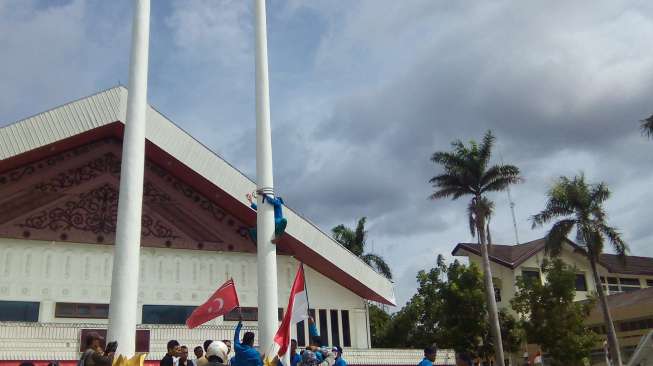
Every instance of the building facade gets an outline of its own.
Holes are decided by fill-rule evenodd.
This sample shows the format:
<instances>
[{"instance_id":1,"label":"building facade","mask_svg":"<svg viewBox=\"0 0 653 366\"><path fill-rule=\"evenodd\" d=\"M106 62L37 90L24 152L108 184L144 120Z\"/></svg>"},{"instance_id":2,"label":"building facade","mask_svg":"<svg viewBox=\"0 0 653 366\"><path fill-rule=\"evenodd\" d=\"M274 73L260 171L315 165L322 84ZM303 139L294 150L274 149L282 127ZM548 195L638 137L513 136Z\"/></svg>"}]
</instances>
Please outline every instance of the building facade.
<instances>
[{"instance_id":1,"label":"building facade","mask_svg":"<svg viewBox=\"0 0 653 366\"><path fill-rule=\"evenodd\" d=\"M116 87L37 115L0 129L0 326L3 342L0 346L0 358L7 360L16 349L37 359L77 359L79 342L85 329L104 329L107 323L123 132L127 89ZM140 266L138 306L140 330L137 342L155 357L162 352L166 339L177 333L180 340L197 345L207 338L228 339L237 319L236 313L221 317L196 330L186 330L182 325L194 307L202 303L227 279L234 278L246 326L257 331L257 283L256 244L249 239L248 229L255 226L256 215L245 199L245 194L255 190L255 183L179 128L153 108L148 107L146 157ZM286 208L287 230L277 243L277 275L280 318L286 306L292 281L300 262L305 264L310 305L322 336L328 343L352 349L370 348L367 301L394 304L393 284L290 208ZM299 324L292 333L304 345L308 337L307 324ZM37 344L57 344L53 355Z\"/></svg>"},{"instance_id":2,"label":"building facade","mask_svg":"<svg viewBox=\"0 0 653 366\"><path fill-rule=\"evenodd\" d=\"M617 256L610 254L602 254L598 268L600 280L606 293L623 354L627 358L631 355L642 336L653 329L653 313L650 308L653 303L653 258L648 257L630 256L623 263ZM522 276L545 282L546 278L541 271L542 261L547 258L544 248L545 240L540 239L519 245L491 245L490 262L495 288L495 297L499 308L514 313L510 305L510 300L515 296L517 277ZM564 263L576 267L576 300L581 301L596 293L595 281L588 260L579 252L575 243L567 241L562 250L560 257ZM479 244L460 243L453 250L452 255L468 257L469 261L482 268ZM585 323L599 334L605 335L602 312L598 303ZM599 365L604 364L605 357L602 345L598 345L592 356L592 364ZM535 347L528 347L532 352Z\"/></svg>"}]
</instances>

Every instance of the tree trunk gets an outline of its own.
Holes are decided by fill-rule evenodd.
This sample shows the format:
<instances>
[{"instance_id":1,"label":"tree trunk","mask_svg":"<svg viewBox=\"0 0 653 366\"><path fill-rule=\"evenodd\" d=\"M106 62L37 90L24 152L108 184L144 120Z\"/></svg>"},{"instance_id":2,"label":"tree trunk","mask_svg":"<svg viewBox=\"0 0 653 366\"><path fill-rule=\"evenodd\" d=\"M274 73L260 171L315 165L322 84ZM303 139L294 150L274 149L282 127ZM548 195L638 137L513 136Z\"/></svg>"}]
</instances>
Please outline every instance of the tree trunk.
<instances>
[{"instance_id":1,"label":"tree trunk","mask_svg":"<svg viewBox=\"0 0 653 366\"><path fill-rule=\"evenodd\" d=\"M480 245L483 261L484 281L488 304L488 310L490 321L490 325L495 345L495 366L504 366L504 355L499 320L497 306L495 297L494 288L488 252L484 227L484 217L480 217L476 214L477 222L476 224L478 237L480 238Z\"/></svg>"},{"instance_id":2,"label":"tree trunk","mask_svg":"<svg viewBox=\"0 0 653 366\"><path fill-rule=\"evenodd\" d=\"M623 365L621 357L619 345L611 315L609 309L605 293L598 274L595 261L589 258L598 295L604 318L604 323L605 323L612 364L616 366L621 366Z\"/></svg>"}]
</instances>

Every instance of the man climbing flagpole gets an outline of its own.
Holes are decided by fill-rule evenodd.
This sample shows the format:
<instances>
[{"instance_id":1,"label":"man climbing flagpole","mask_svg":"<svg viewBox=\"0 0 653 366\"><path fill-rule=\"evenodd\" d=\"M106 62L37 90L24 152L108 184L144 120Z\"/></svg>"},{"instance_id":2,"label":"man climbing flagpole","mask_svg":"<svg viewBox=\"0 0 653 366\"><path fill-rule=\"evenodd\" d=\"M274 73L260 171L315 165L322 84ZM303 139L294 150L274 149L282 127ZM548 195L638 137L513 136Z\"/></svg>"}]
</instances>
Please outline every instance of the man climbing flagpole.
<instances>
[{"instance_id":1,"label":"man climbing flagpole","mask_svg":"<svg viewBox=\"0 0 653 366\"><path fill-rule=\"evenodd\" d=\"M255 14L255 59L256 81L256 160L257 202L257 282L258 290L259 342L263 350L272 343L277 325L277 311L278 305L277 282L276 247L272 242L275 230L274 207L262 201L265 196L274 197L272 159L270 116L269 89L267 49L266 13L265 0L254 0Z\"/></svg>"}]
</instances>

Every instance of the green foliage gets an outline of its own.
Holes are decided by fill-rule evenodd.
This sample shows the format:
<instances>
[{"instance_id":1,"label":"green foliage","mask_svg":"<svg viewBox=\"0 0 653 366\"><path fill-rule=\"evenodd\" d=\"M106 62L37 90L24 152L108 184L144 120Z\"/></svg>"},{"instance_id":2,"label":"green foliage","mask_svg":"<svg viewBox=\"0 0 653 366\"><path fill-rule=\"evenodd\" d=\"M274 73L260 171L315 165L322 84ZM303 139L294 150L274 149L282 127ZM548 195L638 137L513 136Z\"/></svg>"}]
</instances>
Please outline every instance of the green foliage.
<instances>
[{"instance_id":1,"label":"green foliage","mask_svg":"<svg viewBox=\"0 0 653 366\"><path fill-rule=\"evenodd\" d=\"M367 232L365 229L366 217L362 217L357 223L356 229L354 230L341 224L332 228L332 233L334 239L377 271L388 279L392 279L392 273L390 267L381 256L371 253L365 253L366 239Z\"/></svg>"},{"instance_id":2,"label":"green foliage","mask_svg":"<svg viewBox=\"0 0 653 366\"><path fill-rule=\"evenodd\" d=\"M529 343L539 344L545 352L551 355L553 366L580 366L589 355L591 350L598 341L598 337L584 325L584 321L593 305L593 301L579 302L574 302L576 270L567 266L559 259L544 262L542 269L547 278L547 282L543 284L537 281L527 281L519 276L517 283L518 291L511 302L512 307L523 319L522 323Z\"/></svg>"},{"instance_id":3,"label":"green foliage","mask_svg":"<svg viewBox=\"0 0 653 366\"><path fill-rule=\"evenodd\" d=\"M546 208L531 218L533 228L539 227L558 218L546 236L546 248L549 253L555 256L561 252L562 244L571 231L576 227L576 242L585 250L584 254L594 263L598 262L600 254L603 252L604 242L606 238L617 254L624 256L628 249L626 244L622 239L617 229L607 224L607 214L603 207L604 202L610 197L610 191L604 183L594 184L588 184L583 174L572 178L560 177L547 194L548 198Z\"/></svg>"},{"instance_id":4,"label":"green foliage","mask_svg":"<svg viewBox=\"0 0 653 366\"><path fill-rule=\"evenodd\" d=\"M384 311L384 310L373 304L370 304L368 308L369 310L369 315L371 338L372 347L380 348L386 346L384 342L386 337L386 328L387 328L391 318L389 314Z\"/></svg>"},{"instance_id":5,"label":"green foliage","mask_svg":"<svg viewBox=\"0 0 653 366\"><path fill-rule=\"evenodd\" d=\"M456 261L446 266L442 256L438 256L437 265L428 271L420 271L417 276L418 284L418 291L400 311L392 315L381 331L371 337L376 340L375 347L400 347L423 348L434 343L443 348L450 348L473 355L491 356L495 352L491 341L488 315L482 275L476 265L467 266ZM518 350L522 340L518 322L506 314L500 313L502 328L505 333L504 348L511 350Z\"/></svg>"}]
</instances>

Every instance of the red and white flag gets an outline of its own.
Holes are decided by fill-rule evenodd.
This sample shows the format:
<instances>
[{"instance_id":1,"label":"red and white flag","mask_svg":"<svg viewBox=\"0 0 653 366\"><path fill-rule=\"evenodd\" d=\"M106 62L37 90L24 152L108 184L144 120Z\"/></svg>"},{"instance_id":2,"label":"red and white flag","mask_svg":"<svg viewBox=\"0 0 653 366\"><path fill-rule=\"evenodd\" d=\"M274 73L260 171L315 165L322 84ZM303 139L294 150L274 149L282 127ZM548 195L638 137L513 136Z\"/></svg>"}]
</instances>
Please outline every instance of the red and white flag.
<instances>
[{"instance_id":1,"label":"red and white flag","mask_svg":"<svg viewBox=\"0 0 653 366\"><path fill-rule=\"evenodd\" d=\"M274 341L268 350L265 355L265 365L271 364L276 354L280 358L287 353L291 338L291 326L292 326L304 320L308 319L308 298L306 290L303 266L304 265L300 264L291 289L288 305L281 324L274 337Z\"/></svg>"},{"instance_id":2,"label":"red and white flag","mask_svg":"<svg viewBox=\"0 0 653 366\"><path fill-rule=\"evenodd\" d=\"M186 321L186 325L191 329L203 324L219 316L226 314L237 307L239 307L239 303L233 279L230 279L217 289L213 295L203 304L196 308Z\"/></svg>"}]
</instances>

